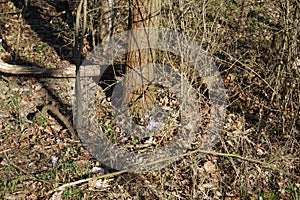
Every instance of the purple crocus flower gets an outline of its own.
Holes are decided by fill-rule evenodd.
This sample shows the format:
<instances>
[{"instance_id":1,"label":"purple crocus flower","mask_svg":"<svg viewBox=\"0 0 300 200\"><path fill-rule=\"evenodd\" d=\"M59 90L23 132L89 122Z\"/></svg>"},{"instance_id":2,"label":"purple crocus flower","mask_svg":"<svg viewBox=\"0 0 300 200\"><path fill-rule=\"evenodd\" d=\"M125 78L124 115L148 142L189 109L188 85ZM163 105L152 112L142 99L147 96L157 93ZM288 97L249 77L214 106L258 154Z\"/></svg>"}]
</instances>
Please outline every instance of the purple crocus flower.
<instances>
[{"instance_id":1,"label":"purple crocus flower","mask_svg":"<svg viewBox=\"0 0 300 200\"><path fill-rule=\"evenodd\" d=\"M27 113L24 111L20 111L19 114L20 117L23 118L27 116Z\"/></svg>"},{"instance_id":2,"label":"purple crocus flower","mask_svg":"<svg viewBox=\"0 0 300 200\"><path fill-rule=\"evenodd\" d=\"M151 118L147 127L148 130L151 130L157 127L157 122L154 120L152 119Z\"/></svg>"},{"instance_id":3,"label":"purple crocus flower","mask_svg":"<svg viewBox=\"0 0 300 200\"><path fill-rule=\"evenodd\" d=\"M56 156L51 156L51 162L53 165L57 164L58 160L58 157Z\"/></svg>"}]
</instances>

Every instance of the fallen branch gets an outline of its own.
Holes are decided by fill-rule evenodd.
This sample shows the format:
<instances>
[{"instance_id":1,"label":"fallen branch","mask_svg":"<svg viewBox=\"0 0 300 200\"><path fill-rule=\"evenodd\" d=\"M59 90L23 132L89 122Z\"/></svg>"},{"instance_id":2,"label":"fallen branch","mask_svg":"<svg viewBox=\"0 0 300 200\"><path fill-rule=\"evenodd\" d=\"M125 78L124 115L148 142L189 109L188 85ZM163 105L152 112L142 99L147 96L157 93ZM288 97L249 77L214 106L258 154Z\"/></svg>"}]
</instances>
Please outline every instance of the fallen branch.
<instances>
[{"instance_id":1,"label":"fallen branch","mask_svg":"<svg viewBox=\"0 0 300 200\"><path fill-rule=\"evenodd\" d=\"M58 78L68 77L72 78L76 77L75 68L76 70L75 66L73 66L66 68L43 68L35 66L18 65L10 64L3 62L0 58L0 72L9 74L18 75L27 75L42 76Z\"/></svg>"},{"instance_id":2,"label":"fallen branch","mask_svg":"<svg viewBox=\"0 0 300 200\"><path fill-rule=\"evenodd\" d=\"M14 75L22 75L37 76L53 78L75 78L76 76L76 66L74 65L69 66L71 67L61 68L43 68L36 66L17 65L5 63L0 58L0 73L4 73ZM91 77L98 76L100 75L100 71L98 66L96 65L89 65L91 66L87 66L80 68L80 71L81 77Z\"/></svg>"},{"instance_id":3,"label":"fallen branch","mask_svg":"<svg viewBox=\"0 0 300 200\"><path fill-rule=\"evenodd\" d=\"M61 120L66 127L70 132L72 135L73 139L75 139L79 140L75 131L75 130L69 121L64 115L60 113L60 111L53 106L51 105L47 105L43 107L42 111L41 111L43 115L46 115L48 111L51 111L52 113L53 114Z\"/></svg>"}]
</instances>

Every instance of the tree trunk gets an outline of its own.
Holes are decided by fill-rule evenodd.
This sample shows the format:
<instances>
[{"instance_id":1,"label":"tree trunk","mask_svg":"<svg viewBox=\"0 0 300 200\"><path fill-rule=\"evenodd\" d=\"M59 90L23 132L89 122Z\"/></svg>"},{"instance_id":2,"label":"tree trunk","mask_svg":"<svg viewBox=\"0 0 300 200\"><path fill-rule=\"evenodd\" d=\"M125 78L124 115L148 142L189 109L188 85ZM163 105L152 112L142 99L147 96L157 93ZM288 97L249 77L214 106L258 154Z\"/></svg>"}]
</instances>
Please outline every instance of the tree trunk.
<instances>
[{"instance_id":1,"label":"tree trunk","mask_svg":"<svg viewBox=\"0 0 300 200\"><path fill-rule=\"evenodd\" d=\"M127 104L135 100L136 100L136 96L141 96L146 97L146 95L141 95L154 78L153 69L153 65L150 64L155 62L155 50L150 47L158 41L157 36L152 34L152 32L150 36L146 29L143 31L143 35L140 35L134 30L139 28L140 29L144 27L157 27L159 24L159 19L161 3L161 0L130 0L129 29L132 30L132 34L129 37L128 53L126 57L126 65L125 69L126 73L125 82L125 91L123 100ZM148 45L150 48L146 49L140 49L139 38L144 38L147 37ZM153 100L153 98L147 98L143 104L145 105ZM139 87L142 91L135 95L132 93ZM140 67L144 66L147 65L147 69L143 73Z\"/></svg>"}]
</instances>

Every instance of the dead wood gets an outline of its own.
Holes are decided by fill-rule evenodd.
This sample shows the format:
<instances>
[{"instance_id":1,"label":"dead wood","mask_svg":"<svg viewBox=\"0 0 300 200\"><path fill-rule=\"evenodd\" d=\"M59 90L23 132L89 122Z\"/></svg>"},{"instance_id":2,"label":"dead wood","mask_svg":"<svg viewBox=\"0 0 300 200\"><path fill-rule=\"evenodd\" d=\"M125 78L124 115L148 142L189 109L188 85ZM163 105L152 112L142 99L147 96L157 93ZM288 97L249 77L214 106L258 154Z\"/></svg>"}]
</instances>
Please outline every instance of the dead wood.
<instances>
[{"instance_id":1,"label":"dead wood","mask_svg":"<svg viewBox=\"0 0 300 200\"><path fill-rule=\"evenodd\" d=\"M62 68L43 68L36 66L18 65L5 63L0 58L0 73L4 73L14 75L18 75L39 76L43 77L62 78L75 78L76 76L76 69L75 65L71 65L70 67ZM89 70L85 70L88 68L83 68L83 71L81 68L81 74L85 76L96 76L100 74L99 69L95 66L90 66Z\"/></svg>"}]
</instances>

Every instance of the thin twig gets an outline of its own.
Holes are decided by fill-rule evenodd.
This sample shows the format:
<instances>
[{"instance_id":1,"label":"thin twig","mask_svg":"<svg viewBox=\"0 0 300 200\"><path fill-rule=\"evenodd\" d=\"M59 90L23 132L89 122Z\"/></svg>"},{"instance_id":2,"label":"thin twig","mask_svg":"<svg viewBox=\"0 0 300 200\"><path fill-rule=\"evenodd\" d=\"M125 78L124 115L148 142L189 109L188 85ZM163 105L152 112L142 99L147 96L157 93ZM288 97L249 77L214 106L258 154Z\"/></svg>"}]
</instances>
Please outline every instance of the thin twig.
<instances>
[{"instance_id":1,"label":"thin twig","mask_svg":"<svg viewBox=\"0 0 300 200\"><path fill-rule=\"evenodd\" d=\"M11 150L12 149L5 149L7 150L0 151L0 154L6 153L7 152Z\"/></svg>"},{"instance_id":2,"label":"thin twig","mask_svg":"<svg viewBox=\"0 0 300 200\"><path fill-rule=\"evenodd\" d=\"M244 67L250 71L262 80L273 92L274 93L278 96L279 96L279 95L271 85L259 74L251 68L249 67L238 59L234 58L232 55L225 51L221 50L222 52L223 53L235 59L235 63L236 62L240 64Z\"/></svg>"},{"instance_id":3,"label":"thin twig","mask_svg":"<svg viewBox=\"0 0 300 200\"><path fill-rule=\"evenodd\" d=\"M81 0L77 8L76 14L75 29L75 33L74 50L74 58L76 65L76 74L78 73L80 65L80 58L81 54L79 37L80 21L82 8L83 2L83 0Z\"/></svg>"},{"instance_id":4,"label":"thin twig","mask_svg":"<svg viewBox=\"0 0 300 200\"><path fill-rule=\"evenodd\" d=\"M128 172L127 170L124 170L120 171L112 173L101 175L95 177L84 179L69 183L62 185L48 192L48 194L52 194L51 193L64 190L69 187L80 184L91 181L92 180L104 178L110 178L124 173Z\"/></svg>"}]
</instances>

